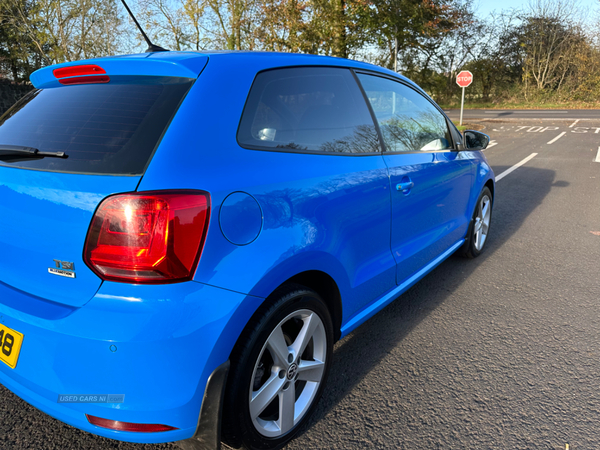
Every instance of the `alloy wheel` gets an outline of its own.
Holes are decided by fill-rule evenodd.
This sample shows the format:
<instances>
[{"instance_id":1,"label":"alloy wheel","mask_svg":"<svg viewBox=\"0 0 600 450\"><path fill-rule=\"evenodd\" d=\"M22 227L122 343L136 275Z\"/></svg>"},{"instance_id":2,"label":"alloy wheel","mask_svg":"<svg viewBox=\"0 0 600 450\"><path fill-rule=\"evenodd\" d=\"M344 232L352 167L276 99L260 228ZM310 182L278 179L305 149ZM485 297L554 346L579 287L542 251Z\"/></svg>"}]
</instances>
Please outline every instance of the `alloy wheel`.
<instances>
[{"instance_id":1,"label":"alloy wheel","mask_svg":"<svg viewBox=\"0 0 600 450\"><path fill-rule=\"evenodd\" d=\"M477 251L481 251L487 238L491 216L491 202L488 195L484 195L480 201L477 217L475 218L474 233L474 246Z\"/></svg>"},{"instance_id":2,"label":"alloy wheel","mask_svg":"<svg viewBox=\"0 0 600 450\"><path fill-rule=\"evenodd\" d=\"M314 311L304 309L293 312L283 319L273 330L263 346L254 367L249 392L249 405L252 422L257 431L265 437L276 438L288 433L303 417L313 402L323 379L327 354L327 340L325 328L321 319Z\"/></svg>"}]
</instances>

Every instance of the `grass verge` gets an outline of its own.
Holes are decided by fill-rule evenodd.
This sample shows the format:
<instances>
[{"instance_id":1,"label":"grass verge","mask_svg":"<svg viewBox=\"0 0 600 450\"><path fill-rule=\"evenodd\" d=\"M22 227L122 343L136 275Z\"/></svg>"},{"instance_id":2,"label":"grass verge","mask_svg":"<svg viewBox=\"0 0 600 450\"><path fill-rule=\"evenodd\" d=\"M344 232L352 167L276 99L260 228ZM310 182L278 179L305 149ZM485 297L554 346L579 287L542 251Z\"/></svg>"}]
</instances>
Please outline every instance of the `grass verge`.
<instances>
[{"instance_id":1,"label":"grass verge","mask_svg":"<svg viewBox=\"0 0 600 450\"><path fill-rule=\"evenodd\" d=\"M465 103L464 109L487 109L491 110L514 109L532 110L539 109L600 109L600 103L588 103L580 102L558 103L528 102L517 102L491 103L474 102L470 103ZM460 103L450 103L448 104L439 104L444 109L460 109Z\"/></svg>"},{"instance_id":2,"label":"grass verge","mask_svg":"<svg viewBox=\"0 0 600 450\"><path fill-rule=\"evenodd\" d=\"M462 132L467 129L468 129L466 125L459 125L459 122L457 121L453 121L454 124L460 132Z\"/></svg>"}]
</instances>

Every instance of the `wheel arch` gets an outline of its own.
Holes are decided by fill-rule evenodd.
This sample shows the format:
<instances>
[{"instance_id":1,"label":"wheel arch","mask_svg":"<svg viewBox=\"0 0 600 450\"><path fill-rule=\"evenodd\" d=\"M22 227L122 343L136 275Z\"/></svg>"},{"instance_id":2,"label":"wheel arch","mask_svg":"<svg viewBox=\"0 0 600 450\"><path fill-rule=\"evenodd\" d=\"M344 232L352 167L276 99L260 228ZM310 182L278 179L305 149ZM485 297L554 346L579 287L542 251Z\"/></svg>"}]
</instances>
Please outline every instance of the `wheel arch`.
<instances>
[{"instance_id":1,"label":"wheel arch","mask_svg":"<svg viewBox=\"0 0 600 450\"><path fill-rule=\"evenodd\" d=\"M484 185L484 187L488 187L492 195L492 203L493 205L495 194L495 186L494 182L492 178L489 178Z\"/></svg>"},{"instance_id":2,"label":"wheel arch","mask_svg":"<svg viewBox=\"0 0 600 450\"><path fill-rule=\"evenodd\" d=\"M269 305L275 293L287 284L297 284L316 291L324 301L330 313L334 330L334 337L335 341L339 340L341 333L341 328L343 320L343 305L342 300L347 296L351 295L351 284L344 266L333 255L323 252L301 252L276 265L250 290L249 295L265 299L255 312Z\"/></svg>"},{"instance_id":3,"label":"wheel arch","mask_svg":"<svg viewBox=\"0 0 600 450\"><path fill-rule=\"evenodd\" d=\"M318 270L309 270L293 276L281 284L280 287L290 283L298 284L313 290L319 294L324 301L330 313L334 330L334 340L338 341L341 335L341 329L343 308L340 291L334 279L326 273Z\"/></svg>"},{"instance_id":4,"label":"wheel arch","mask_svg":"<svg viewBox=\"0 0 600 450\"><path fill-rule=\"evenodd\" d=\"M331 316L333 328L333 343L340 339L341 333L342 312L341 293L333 277L321 270L305 270L288 278L272 290L256 308L238 336L229 356L232 366L242 353L246 338L256 326L261 315L276 302L279 296L298 288L306 288L316 292L324 301L325 305ZM239 432L233 425L231 411L233 411L231 401L227 401L227 393L225 392L223 423L226 427L221 430L223 440L230 446L237 448L242 447L242 438ZM230 386L234 379L228 377L226 386Z\"/></svg>"}]
</instances>

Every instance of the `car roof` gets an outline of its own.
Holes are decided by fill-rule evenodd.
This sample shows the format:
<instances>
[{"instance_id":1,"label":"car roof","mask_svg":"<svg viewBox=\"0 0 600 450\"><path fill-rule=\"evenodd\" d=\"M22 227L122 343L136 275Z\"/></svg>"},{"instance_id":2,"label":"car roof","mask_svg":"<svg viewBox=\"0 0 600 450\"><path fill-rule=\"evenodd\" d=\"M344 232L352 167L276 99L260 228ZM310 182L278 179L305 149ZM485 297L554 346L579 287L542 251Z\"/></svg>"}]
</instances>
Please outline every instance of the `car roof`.
<instances>
[{"instance_id":1,"label":"car roof","mask_svg":"<svg viewBox=\"0 0 600 450\"><path fill-rule=\"evenodd\" d=\"M418 88L414 83L401 75L390 70L368 63L342 58L328 56L292 53L256 51L209 50L205 51L174 51L121 55L57 64L40 69L34 72L30 78L33 85L38 88L52 87L60 85L52 72L56 68L88 64L96 64L105 69L108 75L139 75L170 76L196 78L210 60L225 70L240 70L244 69L258 71L276 67L295 66L323 66L346 67L374 71L401 79Z\"/></svg>"}]
</instances>

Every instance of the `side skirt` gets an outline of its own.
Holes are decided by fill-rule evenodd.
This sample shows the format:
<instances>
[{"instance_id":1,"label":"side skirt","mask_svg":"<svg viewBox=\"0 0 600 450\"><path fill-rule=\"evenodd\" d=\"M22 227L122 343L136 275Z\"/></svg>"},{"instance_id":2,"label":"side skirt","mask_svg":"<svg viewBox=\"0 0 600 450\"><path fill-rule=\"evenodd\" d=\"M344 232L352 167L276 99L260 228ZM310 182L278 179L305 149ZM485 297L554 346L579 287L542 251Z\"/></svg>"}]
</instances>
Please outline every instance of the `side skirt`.
<instances>
[{"instance_id":1,"label":"side skirt","mask_svg":"<svg viewBox=\"0 0 600 450\"><path fill-rule=\"evenodd\" d=\"M341 332L343 338L345 336L363 323L382 309L411 287L428 273L432 270L452 254L464 244L465 240L461 239L452 246L446 251L414 275L370 305L355 315L342 327Z\"/></svg>"}]
</instances>

